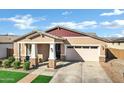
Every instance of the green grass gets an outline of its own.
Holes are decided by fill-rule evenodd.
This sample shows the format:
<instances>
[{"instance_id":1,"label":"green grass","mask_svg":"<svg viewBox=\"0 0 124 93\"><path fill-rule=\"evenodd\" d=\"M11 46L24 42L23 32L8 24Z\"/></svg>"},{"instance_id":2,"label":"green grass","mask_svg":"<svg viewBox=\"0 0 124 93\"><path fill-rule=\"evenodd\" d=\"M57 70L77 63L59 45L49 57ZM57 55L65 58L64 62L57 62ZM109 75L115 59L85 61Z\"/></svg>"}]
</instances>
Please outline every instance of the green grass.
<instances>
[{"instance_id":1,"label":"green grass","mask_svg":"<svg viewBox=\"0 0 124 93\"><path fill-rule=\"evenodd\" d=\"M49 76L39 75L37 78L32 81L32 83L49 83L49 82L52 78L52 76Z\"/></svg>"},{"instance_id":2,"label":"green grass","mask_svg":"<svg viewBox=\"0 0 124 93\"><path fill-rule=\"evenodd\" d=\"M0 83L15 83L27 75L27 73L18 72L6 71L0 71Z\"/></svg>"}]
</instances>

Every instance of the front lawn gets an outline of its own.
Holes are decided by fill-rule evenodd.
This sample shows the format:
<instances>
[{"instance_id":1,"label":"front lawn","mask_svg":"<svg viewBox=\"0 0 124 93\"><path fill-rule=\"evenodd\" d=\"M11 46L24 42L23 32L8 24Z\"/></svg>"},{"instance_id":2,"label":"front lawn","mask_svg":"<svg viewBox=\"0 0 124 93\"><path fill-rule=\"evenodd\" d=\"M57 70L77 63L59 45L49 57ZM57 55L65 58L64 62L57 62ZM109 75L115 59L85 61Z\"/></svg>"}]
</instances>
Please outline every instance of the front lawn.
<instances>
[{"instance_id":1,"label":"front lawn","mask_svg":"<svg viewBox=\"0 0 124 93\"><path fill-rule=\"evenodd\" d=\"M32 81L32 83L49 83L49 82L52 78L52 76L49 76L39 75L37 78Z\"/></svg>"},{"instance_id":2,"label":"front lawn","mask_svg":"<svg viewBox=\"0 0 124 93\"><path fill-rule=\"evenodd\" d=\"M27 75L27 73L18 72L6 71L0 71L0 83L15 83Z\"/></svg>"}]
</instances>

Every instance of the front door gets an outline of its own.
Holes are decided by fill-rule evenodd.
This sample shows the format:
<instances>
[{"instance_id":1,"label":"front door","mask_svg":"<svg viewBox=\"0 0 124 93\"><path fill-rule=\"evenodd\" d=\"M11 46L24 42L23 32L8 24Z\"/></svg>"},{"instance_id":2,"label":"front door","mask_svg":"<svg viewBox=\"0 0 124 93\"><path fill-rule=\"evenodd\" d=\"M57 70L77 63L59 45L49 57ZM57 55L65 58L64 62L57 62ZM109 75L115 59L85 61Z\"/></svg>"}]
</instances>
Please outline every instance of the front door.
<instances>
[{"instance_id":1,"label":"front door","mask_svg":"<svg viewBox=\"0 0 124 93\"><path fill-rule=\"evenodd\" d=\"M61 49L61 44L57 44L55 45L56 53L56 59L60 59Z\"/></svg>"}]
</instances>

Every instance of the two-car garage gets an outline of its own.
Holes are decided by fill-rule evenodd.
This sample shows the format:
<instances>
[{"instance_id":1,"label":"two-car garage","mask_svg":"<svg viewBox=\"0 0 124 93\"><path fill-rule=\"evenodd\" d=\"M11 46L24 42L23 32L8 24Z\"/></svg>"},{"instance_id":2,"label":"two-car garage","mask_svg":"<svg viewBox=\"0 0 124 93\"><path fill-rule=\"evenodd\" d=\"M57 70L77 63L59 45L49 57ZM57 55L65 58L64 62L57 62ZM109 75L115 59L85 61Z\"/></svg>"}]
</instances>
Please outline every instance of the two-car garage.
<instances>
[{"instance_id":1,"label":"two-car garage","mask_svg":"<svg viewBox=\"0 0 124 93\"><path fill-rule=\"evenodd\" d=\"M66 57L66 60L73 61L99 61L100 49L98 45L66 45L65 47L65 51L66 55L65 53Z\"/></svg>"}]
</instances>

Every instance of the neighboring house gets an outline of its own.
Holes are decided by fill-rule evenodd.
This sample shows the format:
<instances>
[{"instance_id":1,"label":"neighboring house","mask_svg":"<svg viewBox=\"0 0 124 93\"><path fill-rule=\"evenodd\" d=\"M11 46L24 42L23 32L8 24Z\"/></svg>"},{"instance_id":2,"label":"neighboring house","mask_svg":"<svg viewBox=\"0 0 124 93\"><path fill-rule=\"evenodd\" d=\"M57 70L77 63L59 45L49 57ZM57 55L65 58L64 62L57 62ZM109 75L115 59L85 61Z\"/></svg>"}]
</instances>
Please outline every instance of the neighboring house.
<instances>
[{"instance_id":1,"label":"neighboring house","mask_svg":"<svg viewBox=\"0 0 124 93\"><path fill-rule=\"evenodd\" d=\"M49 60L49 62L48 66L51 68L55 68L56 64L55 60L64 60L73 62L78 61L89 61L94 62L105 61L105 49L107 48L107 44L109 41L105 39L99 37L94 34L84 33L85 32L80 32L70 29L58 26L43 32L39 31L34 31L16 39L15 41L14 39L14 54L15 58L20 59L23 61L27 55L28 57L29 55L30 59L31 65L37 65L39 61L45 61Z\"/></svg>"},{"instance_id":2,"label":"neighboring house","mask_svg":"<svg viewBox=\"0 0 124 93\"><path fill-rule=\"evenodd\" d=\"M108 48L123 49L124 49L124 37L120 37L122 38L118 38L114 39L114 37L109 44L108 42Z\"/></svg>"},{"instance_id":3,"label":"neighboring house","mask_svg":"<svg viewBox=\"0 0 124 93\"><path fill-rule=\"evenodd\" d=\"M12 56L13 54L13 40L17 38L17 36L9 35L0 35L0 58L5 58L9 56Z\"/></svg>"},{"instance_id":4,"label":"neighboring house","mask_svg":"<svg viewBox=\"0 0 124 93\"><path fill-rule=\"evenodd\" d=\"M112 38L110 41L112 42L107 43L108 47L106 53L106 58L109 60L114 58L123 59L124 59L124 37L120 37L122 38Z\"/></svg>"}]
</instances>

